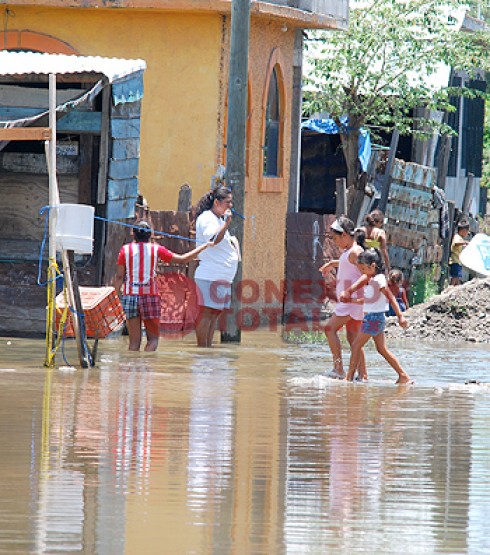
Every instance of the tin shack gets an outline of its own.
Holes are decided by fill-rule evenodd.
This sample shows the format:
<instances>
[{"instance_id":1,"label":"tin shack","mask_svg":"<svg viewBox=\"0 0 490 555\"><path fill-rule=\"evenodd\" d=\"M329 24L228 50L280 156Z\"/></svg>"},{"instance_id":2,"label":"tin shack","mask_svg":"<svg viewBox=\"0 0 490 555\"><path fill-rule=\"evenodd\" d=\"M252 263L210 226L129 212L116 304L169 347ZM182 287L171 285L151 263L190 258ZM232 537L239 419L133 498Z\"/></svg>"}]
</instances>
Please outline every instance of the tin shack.
<instances>
[{"instance_id":1,"label":"tin shack","mask_svg":"<svg viewBox=\"0 0 490 555\"><path fill-rule=\"evenodd\" d=\"M111 245L120 245L127 228L107 222L132 218L138 193L139 142L141 103L143 95L143 74L147 64L141 60L134 60L25 52L1 51L0 56L0 192L2 200L0 207L0 335L35 335L44 333L46 297L45 287L47 260L46 211L41 209L48 205L48 170L45 140L1 140L5 129L12 127L46 127L48 123L48 82L50 73L56 75L57 162L56 170L61 203L89 204L95 207L94 254L75 257L80 284L102 285L116 258Z\"/></svg>"}]
</instances>

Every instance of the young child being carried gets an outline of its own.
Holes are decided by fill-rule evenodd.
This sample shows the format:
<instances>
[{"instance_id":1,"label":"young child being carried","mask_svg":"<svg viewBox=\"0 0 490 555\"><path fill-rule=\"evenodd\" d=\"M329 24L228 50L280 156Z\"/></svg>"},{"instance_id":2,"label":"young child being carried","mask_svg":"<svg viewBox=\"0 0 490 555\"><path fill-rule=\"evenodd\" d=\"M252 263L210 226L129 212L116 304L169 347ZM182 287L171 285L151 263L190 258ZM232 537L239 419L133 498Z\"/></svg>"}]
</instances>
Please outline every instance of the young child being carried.
<instances>
[{"instance_id":1,"label":"young child being carried","mask_svg":"<svg viewBox=\"0 0 490 555\"><path fill-rule=\"evenodd\" d=\"M388 349L386 345L385 332L386 312L388 308L388 300L394 310L401 327L406 328L409 324L403 315L395 298L387 285L381 253L378 249L370 248L358 255L357 264L362 276L356 282L341 293L340 298L341 302L352 302L355 292L364 287L364 317L360 331L353 344L349 368L346 379L352 382L363 347L372 336L378 351L398 374L397 384L411 383L411 379L401 366L397 358ZM363 246L363 240L358 238L358 242Z\"/></svg>"},{"instance_id":2,"label":"young child being carried","mask_svg":"<svg viewBox=\"0 0 490 555\"><path fill-rule=\"evenodd\" d=\"M394 269L389 272L388 279L388 286L390 290L395 298L400 308L401 312L405 312L409 306L407 294L405 289L402 285L403 279L403 274L401 270L397 269ZM396 316L395 312L390 304L387 314L387 316Z\"/></svg>"}]
</instances>

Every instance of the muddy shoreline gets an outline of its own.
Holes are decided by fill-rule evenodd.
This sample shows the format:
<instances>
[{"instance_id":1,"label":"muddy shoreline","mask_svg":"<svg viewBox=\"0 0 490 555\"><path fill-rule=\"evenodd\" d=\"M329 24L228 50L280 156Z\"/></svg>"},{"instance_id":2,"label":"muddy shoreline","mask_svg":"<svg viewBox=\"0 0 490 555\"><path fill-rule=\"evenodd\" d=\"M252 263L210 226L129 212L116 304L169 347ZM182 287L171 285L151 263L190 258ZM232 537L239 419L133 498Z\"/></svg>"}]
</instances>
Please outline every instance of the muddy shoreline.
<instances>
[{"instance_id":1,"label":"muddy shoreline","mask_svg":"<svg viewBox=\"0 0 490 555\"><path fill-rule=\"evenodd\" d=\"M388 318L386 332L388 337L410 339L433 342L459 342L490 343L490 278L474 279L459 286L448 287L439 295L433 297L429 300L408 309L405 314L410 324L408 329L404 331L397 324L397 318Z\"/></svg>"}]
</instances>

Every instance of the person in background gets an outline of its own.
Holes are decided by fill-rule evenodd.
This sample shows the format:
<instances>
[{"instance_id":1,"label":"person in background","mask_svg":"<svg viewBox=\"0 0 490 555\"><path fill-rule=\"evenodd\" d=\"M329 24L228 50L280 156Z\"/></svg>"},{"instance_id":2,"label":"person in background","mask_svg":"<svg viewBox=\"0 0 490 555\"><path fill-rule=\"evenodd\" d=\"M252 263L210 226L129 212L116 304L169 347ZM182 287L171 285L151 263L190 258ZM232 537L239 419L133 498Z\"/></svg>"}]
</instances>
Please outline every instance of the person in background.
<instances>
[{"instance_id":1,"label":"person in background","mask_svg":"<svg viewBox=\"0 0 490 555\"><path fill-rule=\"evenodd\" d=\"M205 243L183 255L173 253L161 245L150 242L152 231L150 225L145 221L138 221L133 229L134 242L123 245L118 256L116 274L114 285L116 292L121 295L121 303L126 316L126 321L129 337L129 351L140 351L142 336L142 323L144 324L147 340L144 351L155 351L158 346L160 331L161 299L156 280L156 269L159 260L169 263L186 264L213 243Z\"/></svg>"},{"instance_id":2,"label":"person in background","mask_svg":"<svg viewBox=\"0 0 490 555\"><path fill-rule=\"evenodd\" d=\"M389 272L388 278L388 286L390 290L395 298L400 308L401 312L405 312L409 306L408 299L405 288L402 286L403 278L403 273L398 269L394 269ZM395 312L390 304L387 316L396 316Z\"/></svg>"},{"instance_id":3,"label":"person in background","mask_svg":"<svg viewBox=\"0 0 490 555\"><path fill-rule=\"evenodd\" d=\"M198 302L200 306L200 312L196 326L196 338L199 347L211 347L218 319L222 312L231 306L231 289L240 259L240 251L237 239L230 234L228 229L232 220L232 195L228 187L219 184L201 198L198 204L196 212L196 238L198 243L212 241L215 246L211 249L200 254L199 263L194 276L195 282L198 289Z\"/></svg>"},{"instance_id":4,"label":"person in background","mask_svg":"<svg viewBox=\"0 0 490 555\"><path fill-rule=\"evenodd\" d=\"M385 312L387 311L389 302L397 315L400 326L404 328L409 326L387 284L382 257L379 249L369 248L358 255L357 264L362 276L353 284L340 294L340 300L345 303L356 302L355 294L359 289L364 288L364 317L361 329L353 344L349 368L346 379L352 381L361 356L362 348L372 336L378 352L398 374L397 384L411 383L411 379L401 366L398 360L386 347L385 328L386 319Z\"/></svg>"},{"instance_id":5,"label":"person in background","mask_svg":"<svg viewBox=\"0 0 490 555\"><path fill-rule=\"evenodd\" d=\"M350 302L346 303L339 298L339 294L361 277L361 273L356 264L358 256L364 249L357 244L355 238L354 224L348 217L340 216L330 227L335 244L342 252L338 260L331 260L318 269L325 277L332 269L337 269L336 283L337 301L334 314L329 318L325 328L325 332L333 357L333 370L327 375L332 378L341 379L345 378L342 359L342 349L338 333L341 328L345 325L347 339L351 347L360 330L363 316L362 300L362 291L355 296L357 303ZM365 364L364 355L361 349L358 365L359 379L364 381L368 378Z\"/></svg>"},{"instance_id":6,"label":"person in background","mask_svg":"<svg viewBox=\"0 0 490 555\"><path fill-rule=\"evenodd\" d=\"M468 243L466 239L469 233L470 226L468 220L460 220L457 225L457 232L455 233L451 243L451 247L449 263L449 271L450 281L449 285L460 285L462 278L462 266L460 260L460 256L463 249Z\"/></svg>"},{"instance_id":7,"label":"person in background","mask_svg":"<svg viewBox=\"0 0 490 555\"><path fill-rule=\"evenodd\" d=\"M361 228L365 233L365 239L366 247L371 248L376 248L381 251L383 258L386 272L389 273L390 271L389 254L388 256L386 233L382 228L384 221L384 215L382 211L377 208L365 216L364 226Z\"/></svg>"}]
</instances>

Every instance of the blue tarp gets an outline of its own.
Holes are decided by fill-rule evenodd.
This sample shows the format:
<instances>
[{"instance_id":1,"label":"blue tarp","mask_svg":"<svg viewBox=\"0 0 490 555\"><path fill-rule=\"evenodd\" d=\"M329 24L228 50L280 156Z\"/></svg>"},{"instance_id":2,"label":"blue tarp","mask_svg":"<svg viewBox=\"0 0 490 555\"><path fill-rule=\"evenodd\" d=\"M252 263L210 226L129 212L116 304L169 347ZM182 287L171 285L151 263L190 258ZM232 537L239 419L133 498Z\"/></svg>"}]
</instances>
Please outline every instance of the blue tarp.
<instances>
[{"instance_id":1,"label":"blue tarp","mask_svg":"<svg viewBox=\"0 0 490 555\"><path fill-rule=\"evenodd\" d=\"M339 130L337 125L333 119L310 119L302 123L301 128L302 129L313 131L318 133L331 134L338 134ZM371 144L369 132L361 127L359 137L359 158L362 169L366 173L368 166L371 155ZM348 117L343 117L340 122L344 125L348 125Z\"/></svg>"}]
</instances>

